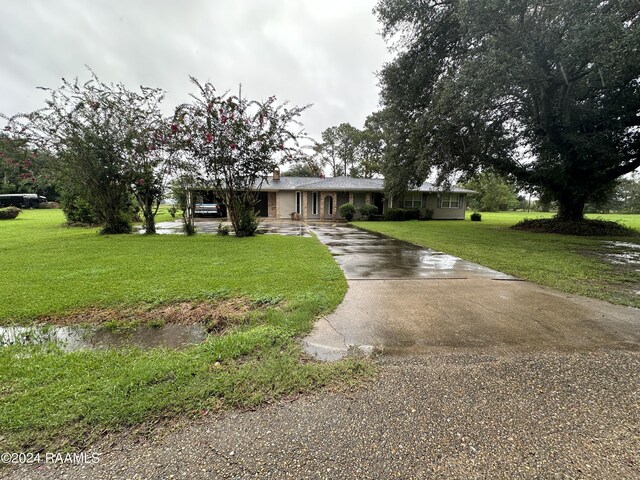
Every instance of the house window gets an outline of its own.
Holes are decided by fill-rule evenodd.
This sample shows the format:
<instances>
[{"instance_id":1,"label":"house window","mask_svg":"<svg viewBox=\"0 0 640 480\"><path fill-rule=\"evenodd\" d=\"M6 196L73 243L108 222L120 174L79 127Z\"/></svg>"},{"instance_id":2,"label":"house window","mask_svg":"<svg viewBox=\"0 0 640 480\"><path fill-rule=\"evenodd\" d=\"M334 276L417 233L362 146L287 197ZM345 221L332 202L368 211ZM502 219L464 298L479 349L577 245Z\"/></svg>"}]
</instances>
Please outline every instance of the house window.
<instances>
[{"instance_id":1,"label":"house window","mask_svg":"<svg viewBox=\"0 0 640 480\"><path fill-rule=\"evenodd\" d=\"M422 196L420 192L409 192L404 195L402 206L404 208L422 208Z\"/></svg>"},{"instance_id":2,"label":"house window","mask_svg":"<svg viewBox=\"0 0 640 480\"><path fill-rule=\"evenodd\" d=\"M319 213L319 204L318 199L319 195L318 192L312 192L312 215L318 215Z\"/></svg>"},{"instance_id":3,"label":"house window","mask_svg":"<svg viewBox=\"0 0 640 480\"><path fill-rule=\"evenodd\" d=\"M296 213L301 214L302 212L302 192L298 191L296 193Z\"/></svg>"},{"instance_id":4,"label":"house window","mask_svg":"<svg viewBox=\"0 0 640 480\"><path fill-rule=\"evenodd\" d=\"M440 208L461 208L461 194L454 194L448 193L446 194L442 194L440 200Z\"/></svg>"}]
</instances>

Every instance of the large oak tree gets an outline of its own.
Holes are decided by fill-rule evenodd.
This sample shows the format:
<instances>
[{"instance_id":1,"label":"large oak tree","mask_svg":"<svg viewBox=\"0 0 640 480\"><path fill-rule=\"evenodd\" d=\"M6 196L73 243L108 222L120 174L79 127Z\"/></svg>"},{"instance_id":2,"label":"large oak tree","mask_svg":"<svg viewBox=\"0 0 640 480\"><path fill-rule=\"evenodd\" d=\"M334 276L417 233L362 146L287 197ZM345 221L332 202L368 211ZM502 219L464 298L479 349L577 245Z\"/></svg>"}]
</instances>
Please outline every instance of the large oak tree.
<instances>
[{"instance_id":1,"label":"large oak tree","mask_svg":"<svg viewBox=\"0 0 640 480\"><path fill-rule=\"evenodd\" d=\"M385 174L390 192L424 181L435 170L441 181L455 174L470 175L487 167L558 201L560 219L582 219L584 204L608 192L617 178L640 167L640 15L637 0L422 0L380 0L376 9L385 36L397 49L397 55L380 73L385 118L393 128L388 129Z\"/></svg>"}]
</instances>

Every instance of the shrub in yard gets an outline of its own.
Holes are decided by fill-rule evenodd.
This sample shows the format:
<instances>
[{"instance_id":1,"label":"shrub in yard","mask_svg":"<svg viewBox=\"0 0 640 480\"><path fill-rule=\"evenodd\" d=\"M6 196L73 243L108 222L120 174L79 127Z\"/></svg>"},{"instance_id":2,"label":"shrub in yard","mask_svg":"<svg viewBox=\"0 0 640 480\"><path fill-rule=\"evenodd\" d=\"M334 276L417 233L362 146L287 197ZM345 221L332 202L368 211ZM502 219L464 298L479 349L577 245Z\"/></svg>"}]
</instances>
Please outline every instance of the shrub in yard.
<instances>
[{"instance_id":1,"label":"shrub in yard","mask_svg":"<svg viewBox=\"0 0 640 480\"><path fill-rule=\"evenodd\" d=\"M241 208L238 214L238 224L235 230L236 234L236 237L245 237L254 235L258 228L258 219L254 211L249 208Z\"/></svg>"},{"instance_id":2,"label":"shrub in yard","mask_svg":"<svg viewBox=\"0 0 640 480\"><path fill-rule=\"evenodd\" d=\"M295 212L291 212L290 215L291 220L298 221L302 218L301 217L299 213Z\"/></svg>"},{"instance_id":3,"label":"shrub in yard","mask_svg":"<svg viewBox=\"0 0 640 480\"><path fill-rule=\"evenodd\" d=\"M340 215L348 221L352 220L356 212L356 210L355 206L351 203L345 203L338 208Z\"/></svg>"},{"instance_id":4,"label":"shrub in yard","mask_svg":"<svg viewBox=\"0 0 640 480\"><path fill-rule=\"evenodd\" d=\"M365 220L369 220L375 215L378 213L378 207L374 205L370 204L366 204L368 205L364 205L358 209L358 212L363 216L361 217Z\"/></svg>"},{"instance_id":5,"label":"shrub in yard","mask_svg":"<svg viewBox=\"0 0 640 480\"><path fill-rule=\"evenodd\" d=\"M421 215L420 209L414 208L410 209L404 209L404 220L416 220L420 219L420 213Z\"/></svg>"},{"instance_id":6,"label":"shrub in yard","mask_svg":"<svg viewBox=\"0 0 640 480\"><path fill-rule=\"evenodd\" d=\"M390 208L385 211L384 215L384 219L387 221L401 221L405 220L405 210L400 208Z\"/></svg>"},{"instance_id":7,"label":"shrub in yard","mask_svg":"<svg viewBox=\"0 0 640 480\"><path fill-rule=\"evenodd\" d=\"M481 221L481 214L477 212L473 212L470 217L471 221Z\"/></svg>"},{"instance_id":8,"label":"shrub in yard","mask_svg":"<svg viewBox=\"0 0 640 480\"><path fill-rule=\"evenodd\" d=\"M433 218L434 211L430 209L426 208L421 208L420 211L419 219L422 220L432 220Z\"/></svg>"},{"instance_id":9,"label":"shrub in yard","mask_svg":"<svg viewBox=\"0 0 640 480\"><path fill-rule=\"evenodd\" d=\"M638 232L635 230L619 223L610 221L591 219L585 219L578 221L566 221L555 217L546 219L525 219L513 226L512 229L540 233L552 233L568 235L587 236L639 236Z\"/></svg>"},{"instance_id":10,"label":"shrub in yard","mask_svg":"<svg viewBox=\"0 0 640 480\"><path fill-rule=\"evenodd\" d=\"M225 236L229 235L230 231L228 226L226 226L221 223L218 224L217 234L221 236Z\"/></svg>"},{"instance_id":11,"label":"shrub in yard","mask_svg":"<svg viewBox=\"0 0 640 480\"><path fill-rule=\"evenodd\" d=\"M19 208L13 207L9 207L5 208L0 208L0 220L14 219L19 215L21 211Z\"/></svg>"},{"instance_id":12,"label":"shrub in yard","mask_svg":"<svg viewBox=\"0 0 640 480\"><path fill-rule=\"evenodd\" d=\"M183 216L182 229L183 233L188 236L192 236L196 234L196 228L193 222L188 221L186 220L186 216Z\"/></svg>"},{"instance_id":13,"label":"shrub in yard","mask_svg":"<svg viewBox=\"0 0 640 480\"><path fill-rule=\"evenodd\" d=\"M80 196L67 192L63 192L61 199L62 210L67 220L67 223L71 225L98 225L100 222L99 218L95 211L89 203Z\"/></svg>"},{"instance_id":14,"label":"shrub in yard","mask_svg":"<svg viewBox=\"0 0 640 480\"><path fill-rule=\"evenodd\" d=\"M177 214L177 210L176 206L172 206L168 208L168 212L171 217L174 218L175 218L176 214Z\"/></svg>"}]
</instances>

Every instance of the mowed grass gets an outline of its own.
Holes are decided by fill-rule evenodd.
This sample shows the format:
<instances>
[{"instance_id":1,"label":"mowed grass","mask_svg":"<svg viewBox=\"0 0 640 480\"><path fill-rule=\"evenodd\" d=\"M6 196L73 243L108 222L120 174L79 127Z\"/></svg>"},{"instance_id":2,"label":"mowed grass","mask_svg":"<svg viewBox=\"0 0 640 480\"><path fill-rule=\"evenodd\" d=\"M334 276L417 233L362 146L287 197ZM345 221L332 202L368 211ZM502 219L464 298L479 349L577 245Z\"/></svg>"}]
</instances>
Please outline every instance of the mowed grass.
<instances>
[{"instance_id":1,"label":"mowed grass","mask_svg":"<svg viewBox=\"0 0 640 480\"><path fill-rule=\"evenodd\" d=\"M92 306L126 307L143 303L162 303L177 300L244 297L260 304L279 304L259 311L251 320L185 350L154 349L142 350L134 348L65 352L52 345L41 347L13 346L0 348L0 451L30 451L68 447L78 448L111 431L158 422L179 415L199 415L207 411L230 407L250 407L285 396L303 393L323 385L356 381L372 371L369 362L352 360L329 364L301 361L302 353L296 338L310 329L315 317L336 308L346 292L346 280L325 247L314 238L264 236L242 239L204 235L194 237L129 235L104 237L97 235L96 229L64 228L60 211L25 211L17 220L0 223L0 323L31 324L43 315L59 314Z\"/></svg>"},{"instance_id":2,"label":"mowed grass","mask_svg":"<svg viewBox=\"0 0 640 480\"><path fill-rule=\"evenodd\" d=\"M508 228L524 218L549 218L553 214L518 212L499 213L482 213L482 222L471 222L468 215L466 221L353 222L359 227L374 231L450 254L543 285L559 289L566 292L588 296L620 304L640 307L640 273L636 267L625 268L604 261L603 255L610 251L605 243L611 240L640 243L639 237L621 238L597 238L521 232ZM607 215L597 214L588 217L616 221L640 231L640 215Z\"/></svg>"},{"instance_id":3,"label":"mowed grass","mask_svg":"<svg viewBox=\"0 0 640 480\"><path fill-rule=\"evenodd\" d=\"M281 297L289 301L310 299L319 308L329 308L339 302L346 289L346 281L325 247L315 239L266 235L243 239L210 235L198 235L189 238L177 235L125 235L99 236L94 229L64 227L60 210L27 210L15 220L0 222L0 291L2 295L0 306L0 323L31 323L36 316L63 312L68 309L96 305L107 306L145 302L158 303L172 300L206 298L223 292L255 298L266 297Z\"/></svg>"}]
</instances>

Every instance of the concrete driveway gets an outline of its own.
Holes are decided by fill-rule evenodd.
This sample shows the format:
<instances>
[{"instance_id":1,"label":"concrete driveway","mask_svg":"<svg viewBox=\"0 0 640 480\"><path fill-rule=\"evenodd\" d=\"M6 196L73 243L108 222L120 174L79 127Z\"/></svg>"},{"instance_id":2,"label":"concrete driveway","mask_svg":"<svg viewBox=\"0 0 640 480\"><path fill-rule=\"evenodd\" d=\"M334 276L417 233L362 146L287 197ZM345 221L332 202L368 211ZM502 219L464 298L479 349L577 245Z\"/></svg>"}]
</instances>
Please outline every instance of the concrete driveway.
<instances>
[{"instance_id":1,"label":"concrete driveway","mask_svg":"<svg viewBox=\"0 0 640 480\"><path fill-rule=\"evenodd\" d=\"M573 351L606 348L640 349L640 310L568 294L539 286L452 256L379 235L362 231L349 226L326 226L311 227L319 239L326 244L342 268L349 283L349 290L343 302L334 313L320 320L304 342L305 350L319 358L330 360L341 358L353 347L368 353L377 352L388 354L422 354L464 349L480 349L484 352L502 353L556 349Z\"/></svg>"}]
</instances>

